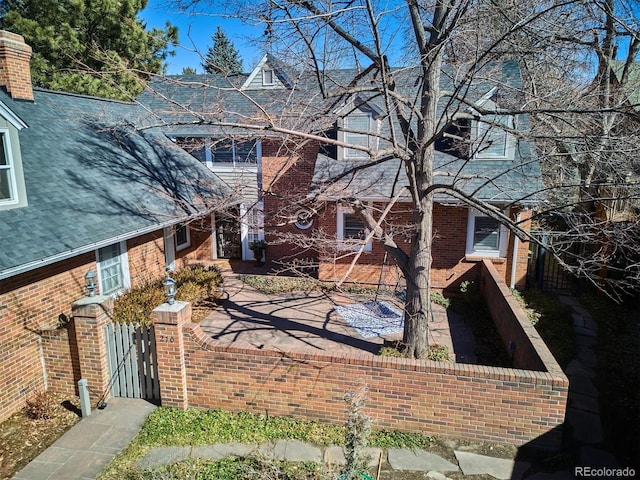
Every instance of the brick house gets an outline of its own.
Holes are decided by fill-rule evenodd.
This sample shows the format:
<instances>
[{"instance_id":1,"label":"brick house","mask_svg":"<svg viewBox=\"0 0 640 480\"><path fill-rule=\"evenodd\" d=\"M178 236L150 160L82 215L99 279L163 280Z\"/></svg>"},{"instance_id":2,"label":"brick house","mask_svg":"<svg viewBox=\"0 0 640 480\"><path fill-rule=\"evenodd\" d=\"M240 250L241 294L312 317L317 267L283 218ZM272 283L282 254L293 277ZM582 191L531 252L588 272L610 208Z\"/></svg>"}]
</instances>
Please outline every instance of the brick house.
<instances>
[{"instance_id":1,"label":"brick house","mask_svg":"<svg viewBox=\"0 0 640 480\"><path fill-rule=\"evenodd\" d=\"M320 95L316 77L288 71L267 54L249 75L185 75L155 80L140 99L163 120L161 130L203 162L237 193L239 207L214 225L218 247L213 253L219 258L253 259L248 249L249 241L264 237L267 241L266 259L279 264L295 263L311 266L321 280L340 280L348 269L355 249L367 230L341 200L352 196L367 201L373 211L381 211L401 187L409 185L400 160L394 158L357 172L357 166L371 159L361 151L323 143L322 138L385 149L384 109L378 101L338 95L329 109L327 96ZM517 221L523 230L529 230L532 210L538 203L542 186L540 168L532 145L516 132L529 130L529 116L509 113L522 83L516 62L504 62L489 69L494 80L484 80L470 89L463 104L449 104L454 120L436 143L436 171L445 172L438 181L499 209L503 215ZM433 284L436 289L455 291L462 281L476 279L479 261L490 258L508 285L524 289L528 259L528 246L495 220L467 206L462 199L443 193L436 195L434 218ZM347 281L371 284L381 282L390 287L402 284L401 275L385 254L382 244L369 242ZM410 246L405 239L412 212L408 196L401 196L384 225L396 231L401 248ZM399 92L415 90L417 72L405 68L396 75ZM337 70L326 75L336 91L349 82L355 72ZM310 137L296 140L285 132L299 128L311 133ZM452 90L449 77L443 74L442 90ZM236 243L236 249L219 247Z\"/></svg>"},{"instance_id":2,"label":"brick house","mask_svg":"<svg viewBox=\"0 0 640 480\"><path fill-rule=\"evenodd\" d=\"M212 258L211 229L198 227L210 221L212 207L227 190L209 170L163 136L130 127L144 124L148 113L138 105L32 88L29 70L31 50L19 35L0 31L0 137L0 238L3 246L0 252L0 421L21 407L26 397L36 390L50 387L71 392L79 378L72 365L73 352L64 337L71 333L60 327L70 316L72 303L85 294L85 275L90 269L96 272L99 293L110 294L158 277L183 261Z\"/></svg>"},{"instance_id":3,"label":"brick house","mask_svg":"<svg viewBox=\"0 0 640 480\"><path fill-rule=\"evenodd\" d=\"M76 357L64 335L74 335L60 327L69 316L72 303L84 294L84 276L90 268L97 272L99 291L109 295L151 279L183 262L223 258L252 260L251 241L267 238L266 259L273 262L299 262L312 267L322 281L341 278L348 266L353 247L362 242L363 227L340 200L355 193L373 209L384 208L395 194L398 161L384 162L367 175L345 176L329 190L320 188L329 175L345 170L362 160L359 153L322 144L322 137L369 143L382 113L378 104L347 99L326 119L304 113L323 104L312 78L294 78L274 59L266 55L249 75L182 76L153 80L135 104L30 88L29 61L31 50L19 35L0 31L0 129L4 150L0 163L0 236L5 246L0 255L0 421L21 407L29 393L47 386L69 391L79 377L69 359ZM533 194L540 186L540 172L531 145L508 132L494 133L477 112L456 125L458 137L482 134L491 140L472 155L454 156L451 143L443 140L437 159L439 166L456 169L475 179L458 185L464 191L478 191L476 196L503 209L505 214L520 220L524 229L535 201ZM446 196L438 196L434 214L435 234L433 277L436 289L455 288L463 279L475 279L478 262L489 257L509 286L524 287L528 249L495 221ZM368 245L348 280L373 284L381 281L393 287L403 281L376 241ZM411 215L411 205L402 197L392 210L387 222L401 240ZM495 85L487 83L473 95L484 111L497 110ZM492 115L491 122L527 129L527 118ZM298 141L285 132L305 126L314 135ZM498 83L519 81L512 66L504 69ZM312 241L320 237L326 240L324 250ZM476 181L488 178L493 181L481 186Z\"/></svg>"}]
</instances>

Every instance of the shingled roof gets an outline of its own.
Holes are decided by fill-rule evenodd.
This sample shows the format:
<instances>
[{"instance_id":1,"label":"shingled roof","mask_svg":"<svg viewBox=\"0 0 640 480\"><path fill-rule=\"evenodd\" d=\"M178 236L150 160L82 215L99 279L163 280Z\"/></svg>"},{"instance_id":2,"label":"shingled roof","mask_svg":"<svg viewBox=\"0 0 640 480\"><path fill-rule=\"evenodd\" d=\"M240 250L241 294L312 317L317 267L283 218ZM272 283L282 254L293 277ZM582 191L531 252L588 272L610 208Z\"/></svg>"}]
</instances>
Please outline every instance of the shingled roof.
<instances>
[{"instance_id":1,"label":"shingled roof","mask_svg":"<svg viewBox=\"0 0 640 480\"><path fill-rule=\"evenodd\" d=\"M34 90L35 102L16 101L4 92L0 92L0 102L27 125L19 134L20 146L28 206L0 211L0 279L22 272L170 225L207 212L225 193L212 172L161 134L138 129L148 120L148 111L134 104L43 90Z\"/></svg>"},{"instance_id":2,"label":"shingled roof","mask_svg":"<svg viewBox=\"0 0 640 480\"><path fill-rule=\"evenodd\" d=\"M225 76L221 74L177 76L155 79L140 99L156 117L157 124L162 131L178 136L197 135L262 137L275 134L268 129L234 128L220 123L267 126L266 116L279 125L318 135L334 135L335 124L339 117L348 113L345 108L354 97L340 92L361 72L353 69L339 69L323 72L320 76L331 98L323 98L318 87L318 77L308 72L289 75L289 88L242 90L248 75ZM500 204L516 203L530 205L539 202L538 192L543 190L539 163L532 144L523 138L517 138L513 160L486 159L465 161L440 152L436 156L436 169L454 174L435 179L442 184L453 184L462 191L484 201ZM359 160L338 160L334 147L318 154L313 182L316 191L326 198L338 198L351 195L379 199L390 198L398 188L409 183L399 160L394 158L344 178L327 190L326 182L335 176L358 167ZM487 64L470 85L456 75L462 74L445 66L441 79L441 91L450 93L439 105L439 115L443 118L457 112L469 112L469 106L490 96L495 103L507 108L517 107L523 89L517 62L496 62ZM399 94L411 99L418 94L420 87L420 68L399 68L394 71L395 88ZM358 100L373 106L384 115L385 107L378 92L379 84L374 72L360 78ZM525 115L515 115L517 128L524 132L529 130L529 118ZM438 195L437 201L454 201L450 196ZM460 85L465 86L461 92L455 89ZM464 102L455 99L464 96Z\"/></svg>"}]
</instances>

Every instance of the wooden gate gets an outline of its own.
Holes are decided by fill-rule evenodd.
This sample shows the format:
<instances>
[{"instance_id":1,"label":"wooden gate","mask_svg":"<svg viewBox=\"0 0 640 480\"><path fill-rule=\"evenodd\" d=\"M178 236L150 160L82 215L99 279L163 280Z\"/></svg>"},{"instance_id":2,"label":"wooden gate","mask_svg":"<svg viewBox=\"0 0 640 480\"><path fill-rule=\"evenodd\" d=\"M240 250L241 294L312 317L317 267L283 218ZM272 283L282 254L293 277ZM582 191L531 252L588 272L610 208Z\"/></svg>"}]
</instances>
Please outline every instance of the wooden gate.
<instances>
[{"instance_id":1,"label":"wooden gate","mask_svg":"<svg viewBox=\"0 0 640 480\"><path fill-rule=\"evenodd\" d=\"M112 395L117 397L140 398L159 403L160 398L155 343L155 336L153 326L142 326L137 323L124 324L112 323L105 326L105 334L107 345L108 358L110 373L110 383Z\"/></svg>"}]
</instances>

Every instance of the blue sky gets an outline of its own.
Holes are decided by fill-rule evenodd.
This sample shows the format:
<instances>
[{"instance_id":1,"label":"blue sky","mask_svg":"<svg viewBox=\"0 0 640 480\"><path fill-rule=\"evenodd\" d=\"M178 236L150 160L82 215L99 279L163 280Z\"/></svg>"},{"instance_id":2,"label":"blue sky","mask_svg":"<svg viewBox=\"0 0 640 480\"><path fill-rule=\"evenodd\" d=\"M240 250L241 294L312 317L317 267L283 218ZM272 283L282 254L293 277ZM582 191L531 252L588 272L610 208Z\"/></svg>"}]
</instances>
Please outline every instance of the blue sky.
<instances>
[{"instance_id":1,"label":"blue sky","mask_svg":"<svg viewBox=\"0 0 640 480\"><path fill-rule=\"evenodd\" d=\"M141 11L139 16L146 24L149 29L156 27L163 28L168 21L179 28L179 45L175 49L176 55L168 58L167 74L181 74L184 67L191 67L202 73L201 56L196 50L200 51L202 55L206 54L207 49L212 43L212 36L218 25L222 28L238 50L243 61L245 71L250 71L259 61L263 57L263 52L258 51L255 46L250 44L249 39L259 37L262 33L261 28L254 28L244 25L237 19L227 18L214 14L192 14L180 12L177 7L166 0L149 0L147 7Z\"/></svg>"}]
</instances>

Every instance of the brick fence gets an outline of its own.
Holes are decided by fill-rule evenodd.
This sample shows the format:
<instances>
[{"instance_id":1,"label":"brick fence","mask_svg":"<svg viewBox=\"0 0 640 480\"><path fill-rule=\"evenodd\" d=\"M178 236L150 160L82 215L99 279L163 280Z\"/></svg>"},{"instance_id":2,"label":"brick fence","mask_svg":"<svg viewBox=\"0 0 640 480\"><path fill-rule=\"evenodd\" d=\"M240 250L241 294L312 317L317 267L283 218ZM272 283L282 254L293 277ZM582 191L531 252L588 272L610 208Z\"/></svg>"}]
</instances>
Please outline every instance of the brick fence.
<instances>
[{"instance_id":1,"label":"brick fence","mask_svg":"<svg viewBox=\"0 0 640 480\"><path fill-rule=\"evenodd\" d=\"M506 342L516 343L515 358L518 369L373 356L369 354L323 355L262 350L246 345L221 346L196 324L190 323L190 304L178 302L172 306L162 305L153 312L153 320L156 330L162 404L179 407L220 408L235 411L242 410L343 424L346 418L345 394L365 384L369 389L366 413L372 418L375 427L417 432L455 438L534 446L547 449L559 449L567 399L568 381L542 341L526 325L524 314L501 287L498 274L490 262L483 262L482 287L497 317L496 324Z\"/></svg>"}]
</instances>

